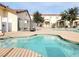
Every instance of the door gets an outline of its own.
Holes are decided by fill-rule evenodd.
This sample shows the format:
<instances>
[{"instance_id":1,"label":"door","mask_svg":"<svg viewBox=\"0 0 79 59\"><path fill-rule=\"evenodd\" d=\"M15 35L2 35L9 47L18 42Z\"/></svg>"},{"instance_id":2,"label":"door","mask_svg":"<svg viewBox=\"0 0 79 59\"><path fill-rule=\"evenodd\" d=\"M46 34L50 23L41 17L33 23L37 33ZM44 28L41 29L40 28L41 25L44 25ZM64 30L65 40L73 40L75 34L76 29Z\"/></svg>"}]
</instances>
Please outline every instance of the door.
<instances>
[{"instance_id":1,"label":"door","mask_svg":"<svg viewBox=\"0 0 79 59\"><path fill-rule=\"evenodd\" d=\"M6 32L6 28L7 30L6 26L6 22L2 22L2 32Z\"/></svg>"},{"instance_id":2,"label":"door","mask_svg":"<svg viewBox=\"0 0 79 59\"><path fill-rule=\"evenodd\" d=\"M6 22L2 22L2 32L7 32L7 23ZM12 24L10 23L8 23L8 32L11 32L12 30Z\"/></svg>"}]
</instances>

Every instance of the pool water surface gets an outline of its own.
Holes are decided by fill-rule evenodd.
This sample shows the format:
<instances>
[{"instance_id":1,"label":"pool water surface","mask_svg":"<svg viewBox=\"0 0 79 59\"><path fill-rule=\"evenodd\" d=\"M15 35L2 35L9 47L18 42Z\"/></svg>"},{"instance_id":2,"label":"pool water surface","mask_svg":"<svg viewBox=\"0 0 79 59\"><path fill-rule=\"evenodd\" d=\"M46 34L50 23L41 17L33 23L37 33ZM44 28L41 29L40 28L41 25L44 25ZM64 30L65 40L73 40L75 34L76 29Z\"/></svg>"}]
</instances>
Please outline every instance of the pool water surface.
<instances>
[{"instance_id":1,"label":"pool water surface","mask_svg":"<svg viewBox=\"0 0 79 59\"><path fill-rule=\"evenodd\" d=\"M0 40L0 48L23 48L32 50L42 55L42 56L49 57L79 57L79 45L74 44L70 42L65 41L59 37L54 35L36 35L34 36L24 37L14 38L10 38L2 40Z\"/></svg>"}]
</instances>

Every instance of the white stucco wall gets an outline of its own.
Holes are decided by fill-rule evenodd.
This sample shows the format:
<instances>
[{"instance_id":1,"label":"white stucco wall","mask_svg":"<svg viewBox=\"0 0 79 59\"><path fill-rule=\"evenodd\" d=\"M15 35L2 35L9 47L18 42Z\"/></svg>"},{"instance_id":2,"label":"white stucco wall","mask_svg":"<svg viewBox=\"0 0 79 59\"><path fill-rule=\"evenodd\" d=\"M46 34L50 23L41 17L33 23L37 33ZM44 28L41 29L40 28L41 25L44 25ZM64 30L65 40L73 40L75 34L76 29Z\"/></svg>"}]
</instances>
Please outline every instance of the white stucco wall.
<instances>
[{"instance_id":1,"label":"white stucco wall","mask_svg":"<svg viewBox=\"0 0 79 59\"><path fill-rule=\"evenodd\" d=\"M53 15L49 16L50 15L44 15L46 16L42 15L42 18L43 16L45 21L49 21L51 23L49 25L43 24L44 27L48 27L46 26L51 27L51 25L55 23L62 18L60 17L62 16L59 16L55 15L57 16ZM33 16L31 14L31 19L33 19Z\"/></svg>"},{"instance_id":2,"label":"white stucco wall","mask_svg":"<svg viewBox=\"0 0 79 59\"><path fill-rule=\"evenodd\" d=\"M59 21L61 18L61 16L41 16L44 17L44 20L48 19L51 23L56 23L58 19ZM33 16L31 16L31 19L33 19Z\"/></svg>"},{"instance_id":3,"label":"white stucco wall","mask_svg":"<svg viewBox=\"0 0 79 59\"><path fill-rule=\"evenodd\" d=\"M60 17L62 16L53 16L55 15L49 16L50 15L46 16L43 16L45 20L48 19L50 23L49 26L49 27L53 26L51 25L55 23L62 18ZM47 24L44 24L44 28L46 25Z\"/></svg>"},{"instance_id":4,"label":"white stucco wall","mask_svg":"<svg viewBox=\"0 0 79 59\"><path fill-rule=\"evenodd\" d=\"M8 13L8 23L9 21L12 25L12 32L16 32L18 29L17 25L18 27L18 24L17 15L13 13L9 12Z\"/></svg>"},{"instance_id":5,"label":"white stucco wall","mask_svg":"<svg viewBox=\"0 0 79 59\"><path fill-rule=\"evenodd\" d=\"M62 18L60 17L62 16L44 16L43 15L44 19L48 19L51 23L55 23Z\"/></svg>"}]
</instances>

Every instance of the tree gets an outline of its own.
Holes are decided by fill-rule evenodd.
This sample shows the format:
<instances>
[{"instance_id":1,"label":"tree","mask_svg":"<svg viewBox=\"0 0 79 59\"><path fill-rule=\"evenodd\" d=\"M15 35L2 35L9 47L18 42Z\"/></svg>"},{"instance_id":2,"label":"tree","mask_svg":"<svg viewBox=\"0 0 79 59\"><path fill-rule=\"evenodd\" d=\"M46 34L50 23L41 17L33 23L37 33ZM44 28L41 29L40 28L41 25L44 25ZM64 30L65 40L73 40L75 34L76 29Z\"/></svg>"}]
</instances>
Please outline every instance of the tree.
<instances>
[{"instance_id":1,"label":"tree","mask_svg":"<svg viewBox=\"0 0 79 59\"><path fill-rule=\"evenodd\" d=\"M41 23L45 22L44 21L44 19L41 14L37 11L37 12L34 13L33 18L34 22L37 23L37 26Z\"/></svg>"},{"instance_id":2,"label":"tree","mask_svg":"<svg viewBox=\"0 0 79 59\"><path fill-rule=\"evenodd\" d=\"M70 22L70 27L72 27L73 21L77 19L78 13L78 8L76 7L72 8L71 8L67 10L66 10L62 13L61 14L62 18L61 16L61 20L66 20Z\"/></svg>"},{"instance_id":3,"label":"tree","mask_svg":"<svg viewBox=\"0 0 79 59\"><path fill-rule=\"evenodd\" d=\"M68 17L68 21L70 21L70 27L72 27L72 25L73 21L77 19L78 13L78 8L76 6L75 8L70 8L69 11L68 15L69 13Z\"/></svg>"},{"instance_id":4,"label":"tree","mask_svg":"<svg viewBox=\"0 0 79 59\"><path fill-rule=\"evenodd\" d=\"M61 13L61 17L62 15L61 20L66 20L67 19L68 11L65 10L65 11Z\"/></svg>"},{"instance_id":5,"label":"tree","mask_svg":"<svg viewBox=\"0 0 79 59\"><path fill-rule=\"evenodd\" d=\"M68 16L66 15L68 15L68 11L65 10L65 11L61 13L61 17L62 16L60 20L60 27L65 27L66 26L65 21L66 21Z\"/></svg>"}]
</instances>

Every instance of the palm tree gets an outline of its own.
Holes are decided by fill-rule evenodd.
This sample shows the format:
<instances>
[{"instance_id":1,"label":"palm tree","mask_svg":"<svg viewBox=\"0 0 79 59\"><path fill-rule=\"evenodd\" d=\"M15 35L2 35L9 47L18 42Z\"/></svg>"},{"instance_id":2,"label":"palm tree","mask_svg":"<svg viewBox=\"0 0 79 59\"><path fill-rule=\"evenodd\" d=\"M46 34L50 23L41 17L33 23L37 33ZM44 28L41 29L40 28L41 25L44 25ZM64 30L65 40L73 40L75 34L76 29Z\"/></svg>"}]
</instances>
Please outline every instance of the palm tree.
<instances>
[{"instance_id":1,"label":"palm tree","mask_svg":"<svg viewBox=\"0 0 79 59\"><path fill-rule=\"evenodd\" d=\"M65 27L66 25L65 26L65 22L67 19L68 11L65 10L65 11L60 14L62 16L59 23L60 23L60 27Z\"/></svg>"},{"instance_id":2,"label":"palm tree","mask_svg":"<svg viewBox=\"0 0 79 59\"><path fill-rule=\"evenodd\" d=\"M76 7L74 8L69 9L68 17L68 21L70 21L70 27L72 27L73 21L77 19L78 12L78 8Z\"/></svg>"},{"instance_id":3,"label":"palm tree","mask_svg":"<svg viewBox=\"0 0 79 59\"><path fill-rule=\"evenodd\" d=\"M71 8L66 11L66 10L62 13L61 14L62 18L61 16L61 20L66 20L70 22L70 27L72 27L73 21L77 19L78 13L78 8L76 7L72 8Z\"/></svg>"},{"instance_id":4,"label":"palm tree","mask_svg":"<svg viewBox=\"0 0 79 59\"><path fill-rule=\"evenodd\" d=\"M67 19L68 11L65 10L65 11L61 13L61 17L62 15L61 20L66 20Z\"/></svg>"}]
</instances>

